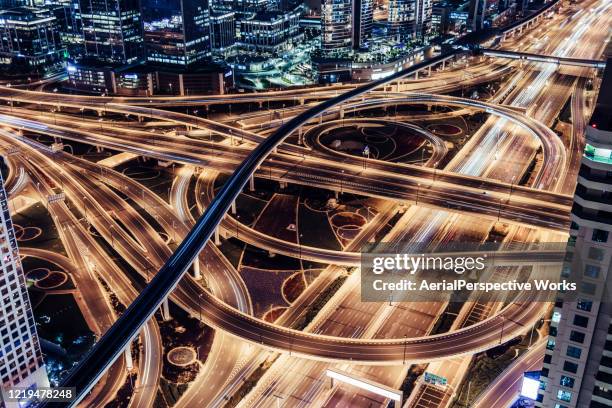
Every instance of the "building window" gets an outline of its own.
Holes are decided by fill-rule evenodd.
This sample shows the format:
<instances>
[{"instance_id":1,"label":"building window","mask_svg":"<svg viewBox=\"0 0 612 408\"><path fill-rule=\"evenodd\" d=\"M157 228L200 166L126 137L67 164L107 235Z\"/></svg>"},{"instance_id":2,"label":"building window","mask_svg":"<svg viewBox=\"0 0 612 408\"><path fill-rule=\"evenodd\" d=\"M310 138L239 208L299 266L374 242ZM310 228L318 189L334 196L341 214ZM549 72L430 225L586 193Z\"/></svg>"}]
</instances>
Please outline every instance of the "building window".
<instances>
[{"instance_id":1,"label":"building window","mask_svg":"<svg viewBox=\"0 0 612 408\"><path fill-rule=\"evenodd\" d=\"M557 393L557 398L562 401L566 402L570 402L571 401L572 393L568 391L563 390L559 390Z\"/></svg>"},{"instance_id":2,"label":"building window","mask_svg":"<svg viewBox=\"0 0 612 408\"><path fill-rule=\"evenodd\" d=\"M588 253L588 258L594 260L599 261L603 261L605 253L603 249L595 247L590 247Z\"/></svg>"},{"instance_id":3,"label":"building window","mask_svg":"<svg viewBox=\"0 0 612 408\"><path fill-rule=\"evenodd\" d=\"M589 277L595 279L597 279L599 276L601 268L599 266L587 264L588 265L585 265L584 275L585 277Z\"/></svg>"},{"instance_id":4,"label":"building window","mask_svg":"<svg viewBox=\"0 0 612 408\"><path fill-rule=\"evenodd\" d=\"M577 303L577 309L589 312L592 310L592 301L584 300L578 300Z\"/></svg>"},{"instance_id":5,"label":"building window","mask_svg":"<svg viewBox=\"0 0 612 408\"><path fill-rule=\"evenodd\" d=\"M573 324L580 327L586 328L588 325L589 319L588 317L577 314L574 317Z\"/></svg>"},{"instance_id":6,"label":"building window","mask_svg":"<svg viewBox=\"0 0 612 408\"><path fill-rule=\"evenodd\" d=\"M581 355L581 351L583 351L579 348L574 346L568 345L566 355L574 358L579 359Z\"/></svg>"},{"instance_id":7,"label":"building window","mask_svg":"<svg viewBox=\"0 0 612 408\"><path fill-rule=\"evenodd\" d=\"M576 374L578 370L578 365L575 363L567 361L564 361L563 370L568 372Z\"/></svg>"},{"instance_id":8,"label":"building window","mask_svg":"<svg viewBox=\"0 0 612 408\"><path fill-rule=\"evenodd\" d=\"M553 338L549 338L547 343L546 348L549 350L554 350L556 343L555 339Z\"/></svg>"},{"instance_id":9,"label":"building window","mask_svg":"<svg viewBox=\"0 0 612 408\"><path fill-rule=\"evenodd\" d=\"M581 287L581 293L583 293L589 295L594 295L597 289L597 287L594 283L588 282L582 282Z\"/></svg>"},{"instance_id":10,"label":"building window","mask_svg":"<svg viewBox=\"0 0 612 408\"><path fill-rule=\"evenodd\" d=\"M592 241L596 242L605 243L607 242L609 233L606 231L598 229L594 229L593 232L592 237Z\"/></svg>"},{"instance_id":11,"label":"building window","mask_svg":"<svg viewBox=\"0 0 612 408\"><path fill-rule=\"evenodd\" d=\"M583 343L585 339L585 335L584 333L572 330L570 334L570 340L579 343Z\"/></svg>"},{"instance_id":12,"label":"building window","mask_svg":"<svg viewBox=\"0 0 612 408\"><path fill-rule=\"evenodd\" d=\"M556 405L555 403L555 408L568 408L567 406L563 405L557 403Z\"/></svg>"},{"instance_id":13,"label":"building window","mask_svg":"<svg viewBox=\"0 0 612 408\"><path fill-rule=\"evenodd\" d=\"M574 378L572 378L568 376L562 375L560 379L560 385L569 388L573 388L575 382Z\"/></svg>"}]
</instances>

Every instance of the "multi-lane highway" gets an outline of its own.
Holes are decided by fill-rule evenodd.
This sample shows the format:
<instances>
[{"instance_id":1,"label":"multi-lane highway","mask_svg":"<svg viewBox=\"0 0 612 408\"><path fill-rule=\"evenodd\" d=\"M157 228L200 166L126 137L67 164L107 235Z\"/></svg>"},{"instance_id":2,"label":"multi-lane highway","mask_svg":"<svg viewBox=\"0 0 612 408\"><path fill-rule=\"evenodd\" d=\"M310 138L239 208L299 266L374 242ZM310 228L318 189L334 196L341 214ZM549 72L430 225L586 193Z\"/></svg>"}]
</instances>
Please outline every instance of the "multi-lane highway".
<instances>
[{"instance_id":1,"label":"multi-lane highway","mask_svg":"<svg viewBox=\"0 0 612 408\"><path fill-rule=\"evenodd\" d=\"M283 326L299 315L310 296L338 276L339 269L331 265L275 324L251 317L252 307L248 289L237 271L216 247L207 242L218 225L250 244L272 252L335 265L357 265L359 244L349 245L345 251L332 251L279 240L224 215L252 175L393 201L365 230L378 231L401 207L409 207L386 236L392 242L418 241L453 242L459 239L483 240L498 221L508 223L514 240L564 239L562 235L543 230L565 231L573 180L581 149L580 118L584 121L585 104L581 94L572 97L573 133L562 138L549 128L573 90L585 88L587 69L570 75L546 64L492 64L491 60L467 60L444 72L433 72L424 79L412 81L404 78L446 58L442 56L385 79L362 86L349 85L253 94L141 98L93 97L0 88L0 98L10 103L0 110L2 123L24 134L2 132L3 143L17 146L29 158L17 157L8 161L10 193L19 194L26 182L25 173L51 195L52 184L60 185L68 198L104 238L149 283L115 325L100 331L108 331L84 362L65 381L82 393L90 389L144 326L144 355L139 370L144 387L156 388L160 348L158 332L151 317L167 296L193 316L199 315L217 331L209 358L195 383L212 385L225 391L202 391L192 386L180 404L218 403L220 396L235 391L246 374L253 371L265 356L252 346L246 351L243 341L285 353L243 404L270 406L276 395L299 396L322 405L361 406L361 396L336 389L327 394L308 378L320 378L327 363L342 361L350 370L353 364L395 365L395 368L361 368L362 374L396 384L405 374L403 362L462 361L451 367L453 383L461 382L470 356L520 334L542 316L544 308L526 293L505 307L473 308L461 312L468 324L456 324L450 332L433 336L427 335L446 304L430 304L425 311L415 303L403 308L360 304L356 289L359 273L353 274L303 333ZM334 127L374 125L393 123L421 134L434 148L424 167L341 154L320 144L319 135ZM185 164L171 189L171 206L147 188L117 172L64 153L56 153L27 137L31 134L41 134ZM458 108L447 116L479 111L489 114L487 121L443 168L439 165L448 154L447 145L438 137L413 124L402 123L407 115L377 119L358 118L355 113L383 110L399 105L442 105ZM585 38L597 42L599 34L587 28L605 20L608 5L592 0L592 11L581 14L574 25L545 31L550 40L547 46L532 50L561 57L597 58L573 46ZM96 264L104 266L111 287L123 294L126 305L137 296L137 284L103 259L103 252L82 227L77 226L73 237L63 233L61 241L72 242L71 259L87 268L87 261L78 253L89 247ZM262 112L205 119L163 108L236 103L258 104ZM491 101L485 101L434 94L501 79L504 85ZM106 118L107 112L170 123L178 133L147 132L145 124ZM148 220L123 200L122 194L149 211L165 233L181 243L175 254ZM195 172L201 172L196 185L197 204L206 211L201 219L193 220L186 194ZM123 369L114 365L103 385L111 395L121 385ZM215 197L211 188L218 171L234 173ZM197 261L211 291L184 272ZM221 136L221 141L181 135L183 128ZM79 224L72 213L53 209L61 225ZM133 406L147 406L154 396L143 392L132 401ZM306 146L281 142L298 134L305 137ZM288 370L307 374L298 381L282 374ZM505 45L524 48L524 36ZM80 113L86 110L99 112L101 121ZM290 103L273 115L270 104ZM35 107L50 106L59 111L45 114ZM415 322L408 335L401 321ZM316 360L301 367L300 357ZM424 86L430 87L428 94L416 92Z\"/></svg>"}]
</instances>

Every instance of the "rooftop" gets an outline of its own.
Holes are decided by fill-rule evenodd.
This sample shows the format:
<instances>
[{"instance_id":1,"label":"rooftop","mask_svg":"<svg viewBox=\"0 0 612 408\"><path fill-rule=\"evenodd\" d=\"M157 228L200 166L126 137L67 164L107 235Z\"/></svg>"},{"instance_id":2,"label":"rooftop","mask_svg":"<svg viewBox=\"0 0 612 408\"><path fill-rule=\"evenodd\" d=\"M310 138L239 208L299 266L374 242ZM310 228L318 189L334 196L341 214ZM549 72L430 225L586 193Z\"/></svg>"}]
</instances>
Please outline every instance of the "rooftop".
<instances>
[{"instance_id":1,"label":"rooftop","mask_svg":"<svg viewBox=\"0 0 612 408\"><path fill-rule=\"evenodd\" d=\"M606 131L612 131L612 57L607 59L607 64L603 74L603 78L596 105L590 120L590 126Z\"/></svg>"},{"instance_id":2,"label":"rooftop","mask_svg":"<svg viewBox=\"0 0 612 408\"><path fill-rule=\"evenodd\" d=\"M51 13L48 10L39 8L22 6L8 9L4 9L0 10L0 20L18 21L27 22L31 22L52 17Z\"/></svg>"}]
</instances>

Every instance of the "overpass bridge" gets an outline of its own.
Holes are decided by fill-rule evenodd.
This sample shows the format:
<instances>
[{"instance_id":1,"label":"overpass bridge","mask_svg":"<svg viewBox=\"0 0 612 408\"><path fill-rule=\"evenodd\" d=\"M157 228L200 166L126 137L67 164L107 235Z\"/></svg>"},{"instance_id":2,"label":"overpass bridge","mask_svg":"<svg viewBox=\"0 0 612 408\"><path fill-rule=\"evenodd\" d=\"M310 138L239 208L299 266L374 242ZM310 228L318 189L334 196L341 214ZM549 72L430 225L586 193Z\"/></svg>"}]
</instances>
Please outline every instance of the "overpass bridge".
<instances>
[{"instance_id":1,"label":"overpass bridge","mask_svg":"<svg viewBox=\"0 0 612 408\"><path fill-rule=\"evenodd\" d=\"M482 53L486 56L500 58L515 59L538 62L550 63L560 65L566 65L602 69L606 66L606 61L600 60L581 59L561 57L529 53L522 52L491 49L481 49Z\"/></svg>"}]
</instances>

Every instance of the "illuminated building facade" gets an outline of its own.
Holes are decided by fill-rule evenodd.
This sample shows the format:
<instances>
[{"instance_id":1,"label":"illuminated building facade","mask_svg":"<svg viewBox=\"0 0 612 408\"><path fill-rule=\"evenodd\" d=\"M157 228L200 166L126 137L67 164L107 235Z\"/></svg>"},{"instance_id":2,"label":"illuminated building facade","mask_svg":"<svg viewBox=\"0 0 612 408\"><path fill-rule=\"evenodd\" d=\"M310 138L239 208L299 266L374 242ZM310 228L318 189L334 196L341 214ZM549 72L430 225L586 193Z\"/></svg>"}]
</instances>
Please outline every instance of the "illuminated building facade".
<instances>
[{"instance_id":1,"label":"illuminated building facade","mask_svg":"<svg viewBox=\"0 0 612 408\"><path fill-rule=\"evenodd\" d=\"M208 0L143 0L142 9L144 24L144 36L147 52L147 60L156 63L186 66L205 59L211 55L210 28L210 10Z\"/></svg>"},{"instance_id":2,"label":"illuminated building facade","mask_svg":"<svg viewBox=\"0 0 612 408\"><path fill-rule=\"evenodd\" d=\"M46 370L39 343L33 314L26 286L25 278L20 259L15 233L9 212L8 199L1 175L0 178L0 250L1 254L0 273L0 373L3 391L10 387L36 388L49 386ZM0 395L0 406L12 407L25 406L27 400L19 403L2 401Z\"/></svg>"},{"instance_id":3,"label":"illuminated building facade","mask_svg":"<svg viewBox=\"0 0 612 408\"><path fill-rule=\"evenodd\" d=\"M367 41L372 37L373 19L373 0L355 0L353 3L353 14L352 18L353 24L353 36L352 40L354 49L360 49L367 48Z\"/></svg>"},{"instance_id":4,"label":"illuminated building facade","mask_svg":"<svg viewBox=\"0 0 612 408\"><path fill-rule=\"evenodd\" d=\"M494 20L499 10L499 0L470 0L469 15L469 19L468 23L472 31L475 31L492 26Z\"/></svg>"},{"instance_id":5,"label":"illuminated building facade","mask_svg":"<svg viewBox=\"0 0 612 408\"><path fill-rule=\"evenodd\" d=\"M344 57L349 55L352 48L353 33L352 24L353 2L350 0L323 0L321 7L322 30L321 43L322 54L327 57Z\"/></svg>"},{"instance_id":6,"label":"illuminated building facade","mask_svg":"<svg viewBox=\"0 0 612 408\"><path fill-rule=\"evenodd\" d=\"M223 53L234 45L236 40L236 17L234 11L220 11L211 13L211 24L210 31L212 51L218 53Z\"/></svg>"},{"instance_id":7,"label":"illuminated building facade","mask_svg":"<svg viewBox=\"0 0 612 408\"><path fill-rule=\"evenodd\" d=\"M367 48L368 40L372 37L373 19L373 8L374 4L373 0L356 0L352 1L342 0L323 0L321 7L321 17L322 35L321 44L322 54L327 57L336 58L344 58L350 55L353 49L357 50Z\"/></svg>"},{"instance_id":8,"label":"illuminated building facade","mask_svg":"<svg viewBox=\"0 0 612 408\"><path fill-rule=\"evenodd\" d=\"M82 28L84 54L105 63L128 64L134 64L144 60L144 48L140 4L139 0L79 0L79 12Z\"/></svg>"},{"instance_id":9,"label":"illuminated building facade","mask_svg":"<svg viewBox=\"0 0 612 408\"><path fill-rule=\"evenodd\" d=\"M59 27L56 17L48 10L29 7L17 7L0 11L0 64L5 65L16 65L23 66L27 69L41 69L61 66L62 59L65 50L61 42Z\"/></svg>"},{"instance_id":10,"label":"illuminated building facade","mask_svg":"<svg viewBox=\"0 0 612 408\"><path fill-rule=\"evenodd\" d=\"M404 42L418 40L422 40L429 35L431 30L432 10L432 0L390 0L389 3L388 19L389 33L392 39L398 42Z\"/></svg>"},{"instance_id":11,"label":"illuminated building facade","mask_svg":"<svg viewBox=\"0 0 612 408\"><path fill-rule=\"evenodd\" d=\"M240 21L240 45L245 48L260 51L275 53L291 48L291 45L303 37L300 31L299 25L299 21L301 13L301 8L299 7L294 10L289 12L259 12Z\"/></svg>"},{"instance_id":12,"label":"illuminated building facade","mask_svg":"<svg viewBox=\"0 0 612 408\"><path fill-rule=\"evenodd\" d=\"M588 407L598 408L612 406L612 304L609 283L612 264L612 59L609 59L596 107L586 130L586 146L581 164L571 217L572 221L567 255L573 262L573 272L579 274L578 300L556 302L544 362L538 406L561 408Z\"/></svg>"}]
</instances>

